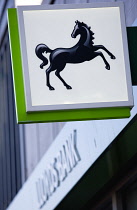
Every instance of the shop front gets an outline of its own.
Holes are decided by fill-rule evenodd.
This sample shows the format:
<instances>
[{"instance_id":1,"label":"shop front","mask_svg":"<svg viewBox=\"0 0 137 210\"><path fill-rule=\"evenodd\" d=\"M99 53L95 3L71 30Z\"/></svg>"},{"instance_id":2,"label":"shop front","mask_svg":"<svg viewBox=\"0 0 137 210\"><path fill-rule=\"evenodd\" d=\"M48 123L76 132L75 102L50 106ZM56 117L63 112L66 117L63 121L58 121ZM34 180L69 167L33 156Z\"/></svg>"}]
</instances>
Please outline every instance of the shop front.
<instances>
[{"instance_id":1,"label":"shop front","mask_svg":"<svg viewBox=\"0 0 137 210\"><path fill-rule=\"evenodd\" d=\"M136 137L137 117L136 110L137 112L137 107L136 96L135 99L135 106L132 110L130 119L109 120L80 122L68 122L59 134L39 163L25 184L7 210L16 210L20 209L24 210L35 209L49 210L56 209L111 209L116 205L125 205L130 206L136 195L136 188L132 181L136 181L136 162L137 150ZM134 86L134 96L136 91ZM127 192L131 191L130 196ZM126 208L132 210L130 208L126 207Z\"/></svg>"}]
</instances>

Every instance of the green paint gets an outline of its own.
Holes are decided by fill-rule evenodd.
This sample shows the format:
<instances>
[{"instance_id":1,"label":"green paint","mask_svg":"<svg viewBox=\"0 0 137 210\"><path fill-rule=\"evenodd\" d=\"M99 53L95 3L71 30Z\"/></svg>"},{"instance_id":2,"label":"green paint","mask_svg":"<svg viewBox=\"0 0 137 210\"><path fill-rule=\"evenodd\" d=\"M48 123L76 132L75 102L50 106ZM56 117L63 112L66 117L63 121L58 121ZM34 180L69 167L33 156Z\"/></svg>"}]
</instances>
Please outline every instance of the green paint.
<instances>
[{"instance_id":1,"label":"green paint","mask_svg":"<svg viewBox=\"0 0 137 210\"><path fill-rule=\"evenodd\" d=\"M66 110L48 111L40 112L36 112L26 113L25 99L24 90L23 77L22 66L21 55L20 44L18 26L17 16L17 12L15 8L13 9L8 9L8 20L10 39L10 43L12 58L12 64L14 83L16 106L17 122L20 123L26 123L45 122L66 121L74 121L100 119L120 118L129 117L130 115L130 108L127 107L123 108L104 108L88 109Z\"/></svg>"}]
</instances>

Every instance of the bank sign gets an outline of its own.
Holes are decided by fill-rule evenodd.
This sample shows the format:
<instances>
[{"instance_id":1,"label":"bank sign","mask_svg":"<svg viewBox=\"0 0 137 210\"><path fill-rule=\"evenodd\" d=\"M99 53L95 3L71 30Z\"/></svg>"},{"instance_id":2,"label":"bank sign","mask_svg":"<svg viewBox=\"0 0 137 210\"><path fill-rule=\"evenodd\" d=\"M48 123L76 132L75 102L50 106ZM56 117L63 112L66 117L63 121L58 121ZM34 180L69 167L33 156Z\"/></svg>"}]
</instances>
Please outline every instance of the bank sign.
<instances>
[{"instance_id":1,"label":"bank sign","mask_svg":"<svg viewBox=\"0 0 137 210\"><path fill-rule=\"evenodd\" d=\"M9 27L12 58L14 79L17 116L18 122L39 122L75 120L128 117L130 114L130 109L133 105L131 82L128 53L126 31L124 16L124 8L123 3L115 3L103 3L67 5L50 5L17 7L17 9L9 9Z\"/></svg>"},{"instance_id":2,"label":"bank sign","mask_svg":"<svg viewBox=\"0 0 137 210\"><path fill-rule=\"evenodd\" d=\"M100 120L96 121L76 122L67 122L61 131L50 146L46 153L45 153L36 167L30 176L24 184L11 204L7 210L52 210L56 208L63 199L68 195L72 201L67 209L80 209L79 207L73 208L73 201L75 204L75 197L76 199L76 203L81 203L79 199L82 199L84 204L90 199L85 200L88 195L91 191L91 196L96 192L94 184L90 181L94 176L98 181L99 185L96 187L100 186L100 182L104 185L103 183L106 183L106 174L110 174L110 168L103 173L104 166L101 164L104 164L103 159L100 156L113 141L123 129L131 120L136 114L136 109L133 109L132 116L131 118L118 120ZM102 160L100 163L101 168L97 170L95 161L100 157ZM102 176L104 176L104 182L100 181ZM60 208L65 210L67 208ZM101 171L101 174L98 173ZM80 204L78 204L81 208Z\"/></svg>"},{"instance_id":3,"label":"bank sign","mask_svg":"<svg viewBox=\"0 0 137 210\"><path fill-rule=\"evenodd\" d=\"M65 181L65 180L77 165L81 159L77 146L77 130L73 130L67 137L66 142L65 140L63 146L62 144L58 152L48 165L44 168L39 177L37 178L36 183L36 189L38 204L39 209L40 209L45 206L52 196L57 190Z\"/></svg>"}]
</instances>

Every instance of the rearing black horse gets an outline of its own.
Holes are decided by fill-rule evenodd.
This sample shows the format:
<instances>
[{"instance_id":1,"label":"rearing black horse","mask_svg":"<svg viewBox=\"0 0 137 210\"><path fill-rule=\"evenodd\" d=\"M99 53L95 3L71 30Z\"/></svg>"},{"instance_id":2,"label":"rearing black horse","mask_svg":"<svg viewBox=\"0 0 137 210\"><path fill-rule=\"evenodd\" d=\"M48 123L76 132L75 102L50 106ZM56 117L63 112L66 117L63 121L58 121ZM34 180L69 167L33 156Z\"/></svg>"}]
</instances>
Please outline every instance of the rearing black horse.
<instances>
[{"instance_id":1,"label":"rearing black horse","mask_svg":"<svg viewBox=\"0 0 137 210\"><path fill-rule=\"evenodd\" d=\"M66 83L62 77L61 77L60 73L65 67L67 63L73 63L73 64L77 63L81 63L85 61L89 61L93 59L98 56L100 56L103 60L105 64L105 68L110 71L110 66L106 59L105 58L102 52L98 51L97 50L101 49L108 53L111 59L115 59L115 56L102 45L94 45L93 39L95 38L93 36L94 34L86 24L82 22L77 21L74 23L76 23L73 31L71 35L72 38L76 38L78 34L79 36L80 34L80 39L76 45L70 48L58 48L54 50L52 50L44 44L40 44L36 46L35 52L38 58L40 58L43 62L40 66L40 68L42 68L49 63L48 62L47 58L43 55L44 52L49 53L50 53L50 65L46 71L47 81L47 85L49 88L49 90L54 90L54 87L51 86L50 81L50 73L55 70L55 75L59 78L67 89L72 89L72 87Z\"/></svg>"}]
</instances>

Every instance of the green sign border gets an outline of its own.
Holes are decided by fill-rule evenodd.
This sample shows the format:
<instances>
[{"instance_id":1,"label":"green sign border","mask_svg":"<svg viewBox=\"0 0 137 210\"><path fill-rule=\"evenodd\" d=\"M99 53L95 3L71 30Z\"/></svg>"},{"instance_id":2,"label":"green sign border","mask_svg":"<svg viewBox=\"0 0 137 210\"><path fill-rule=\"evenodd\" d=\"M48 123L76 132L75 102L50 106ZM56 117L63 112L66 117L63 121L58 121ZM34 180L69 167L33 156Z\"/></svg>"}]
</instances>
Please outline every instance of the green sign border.
<instances>
[{"instance_id":1,"label":"green sign border","mask_svg":"<svg viewBox=\"0 0 137 210\"><path fill-rule=\"evenodd\" d=\"M87 109L65 110L46 111L38 112L33 112L27 113L26 110L25 99L24 86L23 77L22 64L21 55L20 44L18 27L17 12L15 8L11 8L13 9L8 9L8 23L10 40L10 44L12 60L12 68L13 72L14 88L15 94L16 108L17 122L20 123L26 123L47 122L51 122L68 121L93 120L98 119L102 119L121 118L130 117L130 109L129 107L105 108Z\"/></svg>"}]
</instances>

